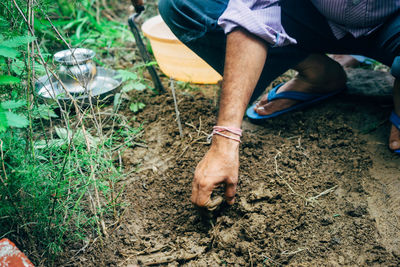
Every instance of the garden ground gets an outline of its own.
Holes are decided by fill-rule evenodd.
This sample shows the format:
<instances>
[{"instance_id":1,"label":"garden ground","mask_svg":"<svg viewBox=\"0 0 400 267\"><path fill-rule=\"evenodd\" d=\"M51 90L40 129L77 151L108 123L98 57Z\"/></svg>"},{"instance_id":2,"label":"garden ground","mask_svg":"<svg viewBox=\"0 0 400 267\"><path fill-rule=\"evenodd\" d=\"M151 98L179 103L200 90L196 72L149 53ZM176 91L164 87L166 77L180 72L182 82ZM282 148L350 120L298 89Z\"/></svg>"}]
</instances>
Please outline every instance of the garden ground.
<instances>
[{"instance_id":1,"label":"garden ground","mask_svg":"<svg viewBox=\"0 0 400 267\"><path fill-rule=\"evenodd\" d=\"M158 97L135 91L135 97L146 104L146 108L136 115L136 121L145 122L144 145L125 150L121 158L126 173L138 169L119 183L123 199L122 216L109 230L110 236L83 249L71 249L59 260L63 266L145 266L150 265L225 266L279 266L284 265L323 266L399 266L400 259L400 158L388 150L387 142L390 125L387 119L391 110L390 98L373 96L365 97L344 94L311 108L282 116L259 125L252 124L246 119L243 124L244 135L240 152L240 172L237 201L232 207L222 206L212 214L197 210L190 202L191 183L196 165L208 149L207 135L214 124L217 112L217 86L201 86L197 91L177 90L177 96L183 131L183 138L179 134L171 91ZM380 72L363 71L349 74L354 89L367 91L373 88L385 91L388 84L387 75ZM132 116L127 106L125 116Z\"/></svg>"}]
</instances>

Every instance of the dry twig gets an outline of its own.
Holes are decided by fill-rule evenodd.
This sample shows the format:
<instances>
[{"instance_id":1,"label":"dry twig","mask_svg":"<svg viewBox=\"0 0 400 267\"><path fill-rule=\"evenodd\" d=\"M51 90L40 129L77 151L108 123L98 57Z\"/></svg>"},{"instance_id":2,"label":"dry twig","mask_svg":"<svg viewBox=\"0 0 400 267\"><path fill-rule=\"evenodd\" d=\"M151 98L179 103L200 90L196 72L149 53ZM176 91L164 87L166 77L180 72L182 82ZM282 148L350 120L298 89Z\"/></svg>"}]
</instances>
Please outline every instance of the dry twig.
<instances>
[{"instance_id":1,"label":"dry twig","mask_svg":"<svg viewBox=\"0 0 400 267\"><path fill-rule=\"evenodd\" d=\"M175 92L174 83L173 79L171 77L170 81L170 85L174 101L175 110L176 114L176 120L177 122L180 135L181 138L183 138L183 134L181 122L180 117L180 113L178 109L177 101Z\"/></svg>"},{"instance_id":2,"label":"dry twig","mask_svg":"<svg viewBox=\"0 0 400 267\"><path fill-rule=\"evenodd\" d=\"M317 195L306 199L307 202L312 202L310 203L316 202L319 197L326 195L334 191L338 186L339 185L337 185L333 186L333 187L326 190Z\"/></svg>"}]
</instances>

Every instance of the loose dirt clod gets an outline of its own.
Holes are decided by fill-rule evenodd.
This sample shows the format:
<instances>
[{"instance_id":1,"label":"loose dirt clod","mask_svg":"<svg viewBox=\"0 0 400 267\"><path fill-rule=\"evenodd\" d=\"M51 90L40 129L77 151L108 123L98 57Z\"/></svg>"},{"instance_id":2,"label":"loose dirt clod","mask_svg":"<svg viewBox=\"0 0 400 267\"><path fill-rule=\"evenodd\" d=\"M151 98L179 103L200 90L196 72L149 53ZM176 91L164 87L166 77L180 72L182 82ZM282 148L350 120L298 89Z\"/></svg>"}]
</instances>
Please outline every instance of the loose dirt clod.
<instances>
[{"instance_id":1,"label":"loose dirt clod","mask_svg":"<svg viewBox=\"0 0 400 267\"><path fill-rule=\"evenodd\" d=\"M210 211L214 211L217 207L221 205L223 201L223 197L222 196L218 196L214 198L209 200L209 202L205 205L208 210Z\"/></svg>"}]
</instances>

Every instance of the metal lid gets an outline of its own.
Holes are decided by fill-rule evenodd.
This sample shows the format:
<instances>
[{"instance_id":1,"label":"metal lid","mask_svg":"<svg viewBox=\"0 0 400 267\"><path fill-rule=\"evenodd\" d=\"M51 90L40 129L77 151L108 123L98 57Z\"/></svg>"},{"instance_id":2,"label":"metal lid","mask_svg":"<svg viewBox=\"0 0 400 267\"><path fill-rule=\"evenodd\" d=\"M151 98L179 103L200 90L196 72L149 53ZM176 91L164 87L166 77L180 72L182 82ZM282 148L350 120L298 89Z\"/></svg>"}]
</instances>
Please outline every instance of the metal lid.
<instances>
[{"instance_id":1,"label":"metal lid","mask_svg":"<svg viewBox=\"0 0 400 267\"><path fill-rule=\"evenodd\" d=\"M95 55L95 53L93 50L82 48L72 48L74 49L69 49L58 52L54 55L54 60L61 64L66 65L75 65L80 64L92 59Z\"/></svg>"}]
</instances>

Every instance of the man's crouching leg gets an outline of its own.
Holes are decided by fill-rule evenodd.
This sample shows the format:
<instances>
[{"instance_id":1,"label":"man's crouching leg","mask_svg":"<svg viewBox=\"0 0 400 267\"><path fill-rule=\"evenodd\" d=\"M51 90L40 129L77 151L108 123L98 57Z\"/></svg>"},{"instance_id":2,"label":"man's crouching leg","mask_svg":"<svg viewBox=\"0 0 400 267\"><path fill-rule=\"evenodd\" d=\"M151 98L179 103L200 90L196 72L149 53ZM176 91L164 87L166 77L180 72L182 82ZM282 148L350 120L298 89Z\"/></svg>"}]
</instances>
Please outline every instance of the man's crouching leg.
<instances>
[{"instance_id":1,"label":"man's crouching leg","mask_svg":"<svg viewBox=\"0 0 400 267\"><path fill-rule=\"evenodd\" d=\"M311 54L296 66L292 68L299 72L296 77L289 81L279 88L278 93L292 91L310 93L328 93L342 89L346 86L346 75L341 65L327 56L322 54ZM277 99L273 101L268 101L268 95L265 94L255 108L255 111L260 115L268 115L281 110L289 108L300 101L289 99Z\"/></svg>"}]
</instances>

